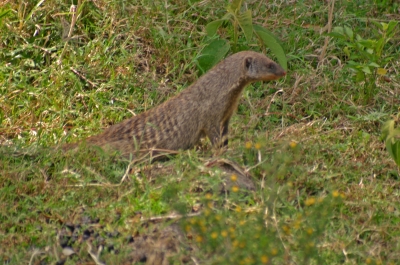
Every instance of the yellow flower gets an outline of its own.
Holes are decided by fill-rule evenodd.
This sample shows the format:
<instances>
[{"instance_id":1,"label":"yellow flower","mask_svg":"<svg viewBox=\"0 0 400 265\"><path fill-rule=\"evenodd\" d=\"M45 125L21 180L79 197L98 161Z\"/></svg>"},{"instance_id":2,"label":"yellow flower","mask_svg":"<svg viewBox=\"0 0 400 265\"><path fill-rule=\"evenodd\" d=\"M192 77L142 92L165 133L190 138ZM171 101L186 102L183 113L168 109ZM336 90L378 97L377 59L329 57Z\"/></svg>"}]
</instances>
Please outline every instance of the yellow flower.
<instances>
[{"instance_id":1,"label":"yellow flower","mask_svg":"<svg viewBox=\"0 0 400 265\"><path fill-rule=\"evenodd\" d=\"M333 197L337 198L339 195L340 197L340 195L339 191L336 190L332 192Z\"/></svg>"},{"instance_id":2,"label":"yellow flower","mask_svg":"<svg viewBox=\"0 0 400 265\"><path fill-rule=\"evenodd\" d=\"M252 143L249 141L245 143L245 148L248 149L252 148Z\"/></svg>"},{"instance_id":3,"label":"yellow flower","mask_svg":"<svg viewBox=\"0 0 400 265\"><path fill-rule=\"evenodd\" d=\"M308 228L307 227L306 232L308 235L312 235L313 233L313 229L312 228Z\"/></svg>"},{"instance_id":4,"label":"yellow flower","mask_svg":"<svg viewBox=\"0 0 400 265\"><path fill-rule=\"evenodd\" d=\"M203 240L202 236L198 235L196 238L196 241L199 243L203 242Z\"/></svg>"},{"instance_id":5,"label":"yellow flower","mask_svg":"<svg viewBox=\"0 0 400 265\"><path fill-rule=\"evenodd\" d=\"M224 231L221 231L221 236L223 237L227 237L228 234L226 230L222 230Z\"/></svg>"},{"instance_id":6,"label":"yellow flower","mask_svg":"<svg viewBox=\"0 0 400 265\"><path fill-rule=\"evenodd\" d=\"M255 147L257 150L261 149L262 146L261 143L257 142L255 145Z\"/></svg>"},{"instance_id":7,"label":"yellow flower","mask_svg":"<svg viewBox=\"0 0 400 265\"><path fill-rule=\"evenodd\" d=\"M276 256L278 253L278 249L274 248L272 248L271 251L271 255Z\"/></svg>"},{"instance_id":8,"label":"yellow flower","mask_svg":"<svg viewBox=\"0 0 400 265\"><path fill-rule=\"evenodd\" d=\"M239 191L239 187L235 185L235 186L232 187L232 191L236 193L237 192Z\"/></svg>"},{"instance_id":9,"label":"yellow flower","mask_svg":"<svg viewBox=\"0 0 400 265\"><path fill-rule=\"evenodd\" d=\"M297 142L293 141L292 140L289 144L289 146L293 149L297 146Z\"/></svg>"},{"instance_id":10,"label":"yellow flower","mask_svg":"<svg viewBox=\"0 0 400 265\"><path fill-rule=\"evenodd\" d=\"M267 264L269 260L267 256L266 255L262 255L264 256L261 256L261 263L263 264Z\"/></svg>"},{"instance_id":11,"label":"yellow flower","mask_svg":"<svg viewBox=\"0 0 400 265\"><path fill-rule=\"evenodd\" d=\"M306 207L307 206L311 206L311 205L315 204L316 200L314 197L312 197L308 198L305 202Z\"/></svg>"},{"instance_id":12,"label":"yellow flower","mask_svg":"<svg viewBox=\"0 0 400 265\"><path fill-rule=\"evenodd\" d=\"M216 232L212 232L211 234L211 238L214 239L216 239L218 237L218 233Z\"/></svg>"},{"instance_id":13,"label":"yellow flower","mask_svg":"<svg viewBox=\"0 0 400 265\"><path fill-rule=\"evenodd\" d=\"M231 180L234 182L238 181L237 180L237 175L233 174L232 176L231 174Z\"/></svg>"}]
</instances>

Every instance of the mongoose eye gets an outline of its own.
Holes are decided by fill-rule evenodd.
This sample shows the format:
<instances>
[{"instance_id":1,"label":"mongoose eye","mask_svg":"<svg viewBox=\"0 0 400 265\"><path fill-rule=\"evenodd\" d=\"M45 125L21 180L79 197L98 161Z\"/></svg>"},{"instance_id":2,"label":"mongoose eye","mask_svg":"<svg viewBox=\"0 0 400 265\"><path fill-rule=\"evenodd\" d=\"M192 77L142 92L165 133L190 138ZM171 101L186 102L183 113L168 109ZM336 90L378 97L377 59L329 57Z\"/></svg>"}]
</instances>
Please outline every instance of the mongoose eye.
<instances>
[{"instance_id":1,"label":"mongoose eye","mask_svg":"<svg viewBox=\"0 0 400 265\"><path fill-rule=\"evenodd\" d=\"M275 69L275 65L273 64L269 64L268 67L268 69L273 70Z\"/></svg>"}]
</instances>

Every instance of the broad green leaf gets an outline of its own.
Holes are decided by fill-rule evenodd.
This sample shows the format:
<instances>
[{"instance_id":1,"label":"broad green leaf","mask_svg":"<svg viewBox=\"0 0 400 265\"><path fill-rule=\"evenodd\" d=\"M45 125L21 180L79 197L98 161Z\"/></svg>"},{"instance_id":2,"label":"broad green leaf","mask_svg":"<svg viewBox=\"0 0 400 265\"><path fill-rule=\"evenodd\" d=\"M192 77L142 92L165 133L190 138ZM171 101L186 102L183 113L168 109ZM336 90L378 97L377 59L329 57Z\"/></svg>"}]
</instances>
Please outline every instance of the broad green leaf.
<instances>
[{"instance_id":1,"label":"broad green leaf","mask_svg":"<svg viewBox=\"0 0 400 265\"><path fill-rule=\"evenodd\" d=\"M389 25L386 23L382 22L380 23L381 25L383 30L386 31L387 31Z\"/></svg>"},{"instance_id":2,"label":"broad green leaf","mask_svg":"<svg viewBox=\"0 0 400 265\"><path fill-rule=\"evenodd\" d=\"M252 17L251 10L248 10L238 16L238 19L239 25L243 31L246 38L247 42L250 42L252 38L253 30Z\"/></svg>"},{"instance_id":3,"label":"broad green leaf","mask_svg":"<svg viewBox=\"0 0 400 265\"><path fill-rule=\"evenodd\" d=\"M369 74L371 74L372 73L370 68L367 66L363 66L362 69L363 72Z\"/></svg>"},{"instance_id":4,"label":"broad green leaf","mask_svg":"<svg viewBox=\"0 0 400 265\"><path fill-rule=\"evenodd\" d=\"M365 81L365 74L361 71L357 71L357 73L355 77L354 78L356 82L360 82Z\"/></svg>"},{"instance_id":5,"label":"broad green leaf","mask_svg":"<svg viewBox=\"0 0 400 265\"><path fill-rule=\"evenodd\" d=\"M341 33L337 32L333 32L333 31L327 34L327 35L335 38L342 39L347 39L346 36Z\"/></svg>"},{"instance_id":6,"label":"broad green leaf","mask_svg":"<svg viewBox=\"0 0 400 265\"><path fill-rule=\"evenodd\" d=\"M389 133L385 141L386 148L391 156L399 167L400 165L400 130L391 128L391 130L389 130ZM395 122L393 121L392 121L393 123Z\"/></svg>"},{"instance_id":7,"label":"broad green leaf","mask_svg":"<svg viewBox=\"0 0 400 265\"><path fill-rule=\"evenodd\" d=\"M375 67L375 68L379 68L380 67L377 63L373 62L372 62L368 64L368 66Z\"/></svg>"},{"instance_id":8,"label":"broad green leaf","mask_svg":"<svg viewBox=\"0 0 400 265\"><path fill-rule=\"evenodd\" d=\"M208 36L211 37L215 35L218 29L222 24L224 21L228 21L233 15L230 13L226 13L222 18L211 22L206 25L206 31Z\"/></svg>"},{"instance_id":9,"label":"broad green leaf","mask_svg":"<svg viewBox=\"0 0 400 265\"><path fill-rule=\"evenodd\" d=\"M206 26L206 31L208 36L211 37L215 35L218 29L222 24L225 21L221 19L210 22Z\"/></svg>"},{"instance_id":10,"label":"broad green leaf","mask_svg":"<svg viewBox=\"0 0 400 265\"><path fill-rule=\"evenodd\" d=\"M343 36L345 36L343 27L334 27L332 31L333 32L339 34Z\"/></svg>"},{"instance_id":11,"label":"broad green leaf","mask_svg":"<svg viewBox=\"0 0 400 265\"><path fill-rule=\"evenodd\" d=\"M284 51L281 45L279 44L274 35L267 30L263 27L258 25L253 25L253 28L258 37L262 40L265 45L269 48L276 57L278 61L278 62L283 68L283 69L287 70L287 59Z\"/></svg>"},{"instance_id":12,"label":"broad green leaf","mask_svg":"<svg viewBox=\"0 0 400 265\"><path fill-rule=\"evenodd\" d=\"M354 37L354 35L352 29L346 26L344 26L344 34L350 38L352 41Z\"/></svg>"},{"instance_id":13,"label":"broad green leaf","mask_svg":"<svg viewBox=\"0 0 400 265\"><path fill-rule=\"evenodd\" d=\"M392 134L394 130L395 121L394 120L390 120L386 122L385 122L382 128L381 138L379 139L384 140L388 137L388 136Z\"/></svg>"},{"instance_id":14,"label":"broad green leaf","mask_svg":"<svg viewBox=\"0 0 400 265\"><path fill-rule=\"evenodd\" d=\"M242 4L242 0L233 0L230 6L230 7L235 14L239 11Z\"/></svg>"},{"instance_id":15,"label":"broad green leaf","mask_svg":"<svg viewBox=\"0 0 400 265\"><path fill-rule=\"evenodd\" d=\"M393 21L393 20L389 22L387 32L387 37L390 38L392 37L393 30L394 30L398 23L398 21Z\"/></svg>"},{"instance_id":16,"label":"broad green leaf","mask_svg":"<svg viewBox=\"0 0 400 265\"><path fill-rule=\"evenodd\" d=\"M226 54L229 51L230 47L229 43L224 40L218 39L216 39L206 46L203 49L197 57L197 65L202 73L206 72L219 62Z\"/></svg>"},{"instance_id":17,"label":"broad green leaf","mask_svg":"<svg viewBox=\"0 0 400 265\"><path fill-rule=\"evenodd\" d=\"M350 51L348 47L345 47L343 50L343 51L346 55L346 56L350 57Z\"/></svg>"},{"instance_id":18,"label":"broad green leaf","mask_svg":"<svg viewBox=\"0 0 400 265\"><path fill-rule=\"evenodd\" d=\"M362 40L358 41L358 43L367 48L374 48L376 46L376 42L377 41L373 40L367 39L369 40Z\"/></svg>"}]
</instances>

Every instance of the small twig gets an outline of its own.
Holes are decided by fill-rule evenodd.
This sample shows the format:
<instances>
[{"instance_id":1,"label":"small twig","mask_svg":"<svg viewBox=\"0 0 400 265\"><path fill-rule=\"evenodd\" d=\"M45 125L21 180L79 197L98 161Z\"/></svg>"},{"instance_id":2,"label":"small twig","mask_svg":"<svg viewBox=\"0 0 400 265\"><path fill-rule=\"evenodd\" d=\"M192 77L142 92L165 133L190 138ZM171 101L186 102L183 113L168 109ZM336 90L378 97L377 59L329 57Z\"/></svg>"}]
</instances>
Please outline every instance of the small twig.
<instances>
[{"instance_id":1,"label":"small twig","mask_svg":"<svg viewBox=\"0 0 400 265\"><path fill-rule=\"evenodd\" d=\"M334 4L335 0L330 0L328 4L329 5L328 22L326 26L321 30L321 32L327 30L328 33L330 33L332 29L333 14L334 8ZM319 64L324 60L329 42L330 37L327 36L325 39L325 42L323 47L322 47L320 56L318 57L319 61Z\"/></svg>"},{"instance_id":2,"label":"small twig","mask_svg":"<svg viewBox=\"0 0 400 265\"><path fill-rule=\"evenodd\" d=\"M103 249L102 245L100 245L98 249L98 253L96 254L92 252L92 245L88 242L87 241L88 248L88 252L91 257L94 261L96 265L106 265L106 264L100 261L99 258L100 254Z\"/></svg>"},{"instance_id":3,"label":"small twig","mask_svg":"<svg viewBox=\"0 0 400 265\"><path fill-rule=\"evenodd\" d=\"M274 101L275 96L280 93L283 92L283 89L279 89L281 90L276 91L273 96L269 103L266 111L264 115L267 116L269 115L269 110L273 101Z\"/></svg>"},{"instance_id":4,"label":"small twig","mask_svg":"<svg viewBox=\"0 0 400 265\"><path fill-rule=\"evenodd\" d=\"M99 87L94 83L92 82L83 75L77 71L77 70L72 67L70 67L70 70L74 73L79 77L91 85L92 87L97 88Z\"/></svg>"},{"instance_id":5,"label":"small twig","mask_svg":"<svg viewBox=\"0 0 400 265\"><path fill-rule=\"evenodd\" d=\"M191 217L198 216L203 212L200 211L196 213L191 213L184 215L174 213L170 215L165 216L161 216L151 217L146 219L142 219L141 222L154 222L164 220L168 220L179 219L187 217Z\"/></svg>"}]
</instances>

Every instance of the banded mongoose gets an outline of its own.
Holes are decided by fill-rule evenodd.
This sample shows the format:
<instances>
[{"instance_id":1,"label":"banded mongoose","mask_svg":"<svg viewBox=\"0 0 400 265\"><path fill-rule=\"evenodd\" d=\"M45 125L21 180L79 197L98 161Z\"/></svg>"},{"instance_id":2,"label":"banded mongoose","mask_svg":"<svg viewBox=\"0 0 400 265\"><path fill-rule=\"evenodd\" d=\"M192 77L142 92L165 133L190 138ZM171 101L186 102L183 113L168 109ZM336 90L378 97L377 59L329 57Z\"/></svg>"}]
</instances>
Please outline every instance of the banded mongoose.
<instances>
[{"instance_id":1,"label":"banded mongoose","mask_svg":"<svg viewBox=\"0 0 400 265\"><path fill-rule=\"evenodd\" d=\"M190 86L175 96L160 105L131 118L109 127L102 133L85 139L86 144L119 151L123 155L135 154L139 150L161 149L168 150L188 149L194 146L203 136L207 136L214 146L228 145L227 135L229 122L231 117L237 108L240 96L245 86L253 82L274 80L286 75L285 70L276 63L260 53L249 51L242 51L230 56L215 66ZM78 143L64 145L63 150L75 148Z\"/></svg>"}]
</instances>

